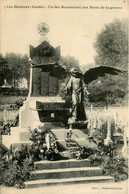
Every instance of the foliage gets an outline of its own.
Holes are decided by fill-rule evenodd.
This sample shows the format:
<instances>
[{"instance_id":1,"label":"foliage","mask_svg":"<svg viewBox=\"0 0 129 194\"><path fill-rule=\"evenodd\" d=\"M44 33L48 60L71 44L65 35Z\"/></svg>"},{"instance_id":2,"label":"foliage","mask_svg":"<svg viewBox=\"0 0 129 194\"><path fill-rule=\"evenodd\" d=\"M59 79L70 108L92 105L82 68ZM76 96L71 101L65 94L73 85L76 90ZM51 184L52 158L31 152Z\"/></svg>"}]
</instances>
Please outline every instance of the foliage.
<instances>
[{"instance_id":1,"label":"foliage","mask_svg":"<svg viewBox=\"0 0 129 194\"><path fill-rule=\"evenodd\" d=\"M11 77L11 72L8 67L6 58L4 56L3 57L1 53L0 55L0 85L3 85L5 79L10 79Z\"/></svg>"},{"instance_id":2,"label":"foliage","mask_svg":"<svg viewBox=\"0 0 129 194\"><path fill-rule=\"evenodd\" d=\"M8 121L8 123L4 124L1 130L1 134L4 135L10 135L10 131L11 125Z\"/></svg>"},{"instance_id":3,"label":"foliage","mask_svg":"<svg viewBox=\"0 0 129 194\"><path fill-rule=\"evenodd\" d=\"M25 187L24 182L29 179L30 175L30 170L33 170L33 166L34 167L32 159L28 151L27 146L22 145L21 148L17 149L14 149L10 148L10 150L2 155L2 183L7 186L14 186L18 188L23 188Z\"/></svg>"},{"instance_id":4,"label":"foliage","mask_svg":"<svg viewBox=\"0 0 129 194\"><path fill-rule=\"evenodd\" d=\"M4 180L4 184L7 186L15 186L19 188L23 188L22 187L24 188L24 184L23 186L24 181L28 178L28 175L26 175L30 172L25 171L24 167L23 166L19 166L17 163L17 160L16 162L8 165L8 168L4 174L3 178Z\"/></svg>"},{"instance_id":5,"label":"foliage","mask_svg":"<svg viewBox=\"0 0 129 194\"><path fill-rule=\"evenodd\" d=\"M128 178L128 164L127 166L126 161L125 159L121 157L119 158L115 157L111 158L108 157L107 161L106 159L104 164L103 167L104 174L113 176L115 180L115 181L119 181L124 180Z\"/></svg>"},{"instance_id":6,"label":"foliage","mask_svg":"<svg viewBox=\"0 0 129 194\"><path fill-rule=\"evenodd\" d=\"M96 65L93 63L89 63L85 65L81 65L83 66L80 65L80 66L81 72L85 73L85 72L91 68L92 68Z\"/></svg>"},{"instance_id":7,"label":"foliage","mask_svg":"<svg viewBox=\"0 0 129 194\"><path fill-rule=\"evenodd\" d=\"M122 104L123 99L126 97L128 89L127 90L127 86L128 80L126 72L125 74L120 74L116 76L106 75L105 78L101 78L98 82L95 81L89 84L89 89L91 93L91 96L89 100L91 103L98 104L103 104L107 106L110 105L114 105L118 104L118 101L121 102L121 106L125 104L125 102L124 100L124 104ZM127 105L127 101L126 100L126 105Z\"/></svg>"},{"instance_id":8,"label":"foliage","mask_svg":"<svg viewBox=\"0 0 129 194\"><path fill-rule=\"evenodd\" d=\"M10 135L11 130L11 126L12 127L18 126L19 122L19 114L17 114L14 119L5 123L3 120L3 122L1 130L1 134L4 135ZM16 99L15 104L11 104L9 107L9 108L14 110L15 109L19 109L22 105L23 107L24 100L22 99L18 100L17 101ZM6 107L4 110L6 111Z\"/></svg>"},{"instance_id":9,"label":"foliage","mask_svg":"<svg viewBox=\"0 0 129 194\"><path fill-rule=\"evenodd\" d=\"M29 75L29 63L27 55L23 55L12 53L6 53L6 56L5 57L8 63L8 67L12 73L12 79L17 80L19 80L21 78L26 78L28 81ZM14 81L14 85L15 87L15 83Z\"/></svg>"},{"instance_id":10,"label":"foliage","mask_svg":"<svg viewBox=\"0 0 129 194\"><path fill-rule=\"evenodd\" d=\"M1 129L1 134L4 135L10 135L11 131L11 127L15 127L18 126L19 122L19 115L17 115L13 121L10 121L6 123L3 123L3 127Z\"/></svg>"},{"instance_id":11,"label":"foliage","mask_svg":"<svg viewBox=\"0 0 129 194\"><path fill-rule=\"evenodd\" d=\"M127 21L123 21L115 20L115 21L109 24L105 25L105 27L97 36L96 42L95 42L94 46L96 50L97 54L96 58L95 58L97 66L98 65L107 65L119 67L128 69L127 68L128 58L128 40L127 25Z\"/></svg>"},{"instance_id":12,"label":"foliage","mask_svg":"<svg viewBox=\"0 0 129 194\"><path fill-rule=\"evenodd\" d=\"M69 56L61 57L60 61L63 65L67 67L70 72L71 68L74 68L72 67L77 68L80 70L79 63L79 61L74 57L67 55Z\"/></svg>"},{"instance_id":13,"label":"foliage","mask_svg":"<svg viewBox=\"0 0 129 194\"><path fill-rule=\"evenodd\" d=\"M12 84L12 82L14 87L15 87L17 82L18 82L20 78L27 78L25 79L29 80L29 61L27 55L24 55L12 53L6 53L5 57L2 56L2 54L0 54L0 61L1 65L0 67L2 74L0 77L0 84L1 86L4 82L4 79L6 79L9 84Z\"/></svg>"},{"instance_id":14,"label":"foliage","mask_svg":"<svg viewBox=\"0 0 129 194\"><path fill-rule=\"evenodd\" d=\"M124 21L115 20L115 21L109 24L107 24L97 36L96 41L94 45L96 52L95 63L96 65L100 65L115 66L115 67L127 70L128 68L128 59L127 28L127 23L128 22ZM128 86L128 74L126 73L121 73L117 76L107 75L103 78L99 78L99 81L95 81L89 84L89 89L91 93L90 103L91 102L96 104L113 105L118 104L118 102L122 104L123 97L124 99L128 92L127 84ZM124 100L124 104L128 105L126 100L126 104Z\"/></svg>"},{"instance_id":15,"label":"foliage","mask_svg":"<svg viewBox=\"0 0 129 194\"><path fill-rule=\"evenodd\" d=\"M115 151L115 149L110 146L105 146L104 143L101 142L99 146L99 151L89 157L92 166L101 166L103 170L104 175L109 175L113 177L116 182L124 180L128 178L128 170L127 159L123 158L122 156L118 156Z\"/></svg>"},{"instance_id":16,"label":"foliage","mask_svg":"<svg viewBox=\"0 0 129 194\"><path fill-rule=\"evenodd\" d=\"M15 103L18 109L22 106L23 106L25 100L21 99L20 100L16 100Z\"/></svg>"}]
</instances>

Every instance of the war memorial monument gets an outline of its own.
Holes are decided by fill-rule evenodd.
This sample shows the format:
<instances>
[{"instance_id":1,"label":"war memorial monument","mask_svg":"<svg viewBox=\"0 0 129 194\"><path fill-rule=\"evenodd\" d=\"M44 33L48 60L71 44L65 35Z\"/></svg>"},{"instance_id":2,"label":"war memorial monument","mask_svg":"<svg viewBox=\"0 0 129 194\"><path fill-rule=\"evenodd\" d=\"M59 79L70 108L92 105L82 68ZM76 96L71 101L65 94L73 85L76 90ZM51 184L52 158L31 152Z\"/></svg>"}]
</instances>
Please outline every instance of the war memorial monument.
<instances>
[{"instance_id":1,"label":"war memorial monument","mask_svg":"<svg viewBox=\"0 0 129 194\"><path fill-rule=\"evenodd\" d=\"M65 67L60 62L60 47L54 48L47 40L43 40L36 48L30 45L29 49L30 65L30 75L29 94L24 104L19 110L19 126L11 127L11 136L2 135L2 142L6 147L10 148L10 145L14 150L25 144L28 146L32 144L30 134L30 130L32 134L36 128L37 131L34 133L45 131L44 141L41 155L46 148L46 153L54 149L56 152L49 157L44 156L40 158L40 161L34 161L34 170L30 172L31 175L29 180L25 182L26 188L33 188L47 185L80 183L89 182L95 182L114 181L113 177L103 175L103 171L101 167L92 167L90 159L82 158L81 153L83 154L84 148L96 150L98 149L97 144L89 139L86 116L81 117L82 113L82 108L78 111L78 102L76 99L77 95L73 97L75 101L72 106L72 110L68 107L66 102L58 93L60 85L60 81L67 71ZM104 141L108 144L112 145L110 130L110 124L109 122L107 139ZM71 89L70 81L64 90ZM71 72L79 75L75 68ZM82 84L80 80L81 78L77 76L78 81ZM79 116L75 115L80 111ZM82 97L80 103L82 107ZM82 96L82 93L78 94Z\"/></svg>"}]
</instances>

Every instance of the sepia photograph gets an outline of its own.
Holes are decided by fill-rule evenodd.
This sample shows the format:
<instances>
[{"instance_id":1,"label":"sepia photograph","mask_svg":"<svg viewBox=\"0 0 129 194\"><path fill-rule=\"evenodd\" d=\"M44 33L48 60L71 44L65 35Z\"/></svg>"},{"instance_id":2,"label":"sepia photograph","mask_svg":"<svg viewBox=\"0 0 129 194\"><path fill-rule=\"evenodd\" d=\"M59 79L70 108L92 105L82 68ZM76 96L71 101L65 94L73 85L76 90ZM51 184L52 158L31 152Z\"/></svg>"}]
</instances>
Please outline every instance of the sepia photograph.
<instances>
[{"instance_id":1,"label":"sepia photograph","mask_svg":"<svg viewBox=\"0 0 129 194\"><path fill-rule=\"evenodd\" d=\"M129 155L128 108L128 11L129 5L127 0L34 0L30 0L26 1L22 0L1 0L0 8L0 111L0 194L117 194L128 194L128 159Z\"/></svg>"}]
</instances>

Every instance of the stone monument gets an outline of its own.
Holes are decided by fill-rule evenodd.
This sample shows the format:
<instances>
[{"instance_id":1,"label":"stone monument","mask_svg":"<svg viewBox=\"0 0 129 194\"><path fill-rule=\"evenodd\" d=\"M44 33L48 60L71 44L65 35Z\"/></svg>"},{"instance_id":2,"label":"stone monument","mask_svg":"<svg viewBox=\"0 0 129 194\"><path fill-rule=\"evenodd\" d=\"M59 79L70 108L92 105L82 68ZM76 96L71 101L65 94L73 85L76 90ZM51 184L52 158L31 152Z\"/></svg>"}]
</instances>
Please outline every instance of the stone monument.
<instances>
[{"instance_id":1,"label":"stone monument","mask_svg":"<svg viewBox=\"0 0 129 194\"><path fill-rule=\"evenodd\" d=\"M28 97L24 104L19 110L19 127L11 127L11 136L2 136L2 141L8 148L12 145L14 148L23 144L30 144L29 129L34 130L35 128L42 127L42 129L46 129L50 130L54 133L57 138L57 141L61 141L61 143L67 150L67 144L66 140L69 132L68 125L67 126L69 110L66 106L66 102L58 95L59 81L62 77L66 71L65 72L65 67L60 64L60 46L55 48L50 45L49 41L44 40L36 47L30 45L29 47L30 69L30 81L29 92ZM80 145L87 146L91 146L87 135L77 128L72 131L72 136ZM41 26L39 27L39 31L43 37L46 33L43 31L47 30Z\"/></svg>"},{"instance_id":2,"label":"stone monument","mask_svg":"<svg viewBox=\"0 0 129 194\"><path fill-rule=\"evenodd\" d=\"M41 44L34 48L32 45L30 45L29 56L31 60L30 75L30 85L28 97L24 104L19 111L19 127L11 127L11 136L3 136L3 142L8 148L12 145L18 146L22 144L26 144L30 143L29 138L29 128L34 129L40 126L50 129L51 128L64 127L64 123L66 123L68 110L65 107L65 101L61 97L57 95L59 87L58 78L62 76L61 71L63 71L63 67L61 67L59 63L60 57L60 47L54 48L45 40Z\"/></svg>"},{"instance_id":3,"label":"stone monument","mask_svg":"<svg viewBox=\"0 0 129 194\"><path fill-rule=\"evenodd\" d=\"M58 71L53 76L53 72L55 68L61 68L59 63L60 55L60 47L55 48L50 45L47 41L43 41L40 45L35 48L34 47L30 45L30 55L31 61L30 78L30 82L29 95L27 100L22 108L21 108L19 116L19 126L22 128L32 127L33 129L39 126L44 126L44 121L47 126L46 122L49 122L49 127L51 122L53 121L52 125L59 126L63 126L62 117L62 116L66 115L65 111L65 102L62 98L57 95L58 93L59 86L58 79Z\"/></svg>"},{"instance_id":4,"label":"stone monument","mask_svg":"<svg viewBox=\"0 0 129 194\"><path fill-rule=\"evenodd\" d=\"M23 144L26 145L31 144L29 133L29 128L33 130L38 127L41 126L42 129L50 129L52 133L56 135L56 143L60 143L66 150L63 156L66 156L70 160L54 161L47 161L47 160L35 162L35 170L30 172L31 175L29 180L25 184L26 188L30 188L49 185L58 184L75 183L101 181L113 181L113 178L109 176L103 176L102 169L99 167L91 167L90 161L89 159L79 160L73 159L73 155L70 153L70 149L74 150L76 155L78 146L76 145L83 146L93 148L97 147L96 144L90 142L87 135L81 130L77 128L72 130L71 134L69 134L70 130L67 128L68 114L69 110L66 108L66 104L64 100L58 95L59 83L59 79L63 76L64 72L64 68L59 64L60 56L60 47L55 48L50 45L48 41L44 40L41 44L36 47L30 45L29 56L31 60L30 75L30 85L28 97L23 106L19 110L19 127L11 127L11 135L7 136L2 136L2 142L5 146L9 148L10 146L14 149L18 147ZM66 140L68 140L72 138L73 142L69 148L70 142ZM41 29L41 32L43 32L45 28Z\"/></svg>"}]
</instances>

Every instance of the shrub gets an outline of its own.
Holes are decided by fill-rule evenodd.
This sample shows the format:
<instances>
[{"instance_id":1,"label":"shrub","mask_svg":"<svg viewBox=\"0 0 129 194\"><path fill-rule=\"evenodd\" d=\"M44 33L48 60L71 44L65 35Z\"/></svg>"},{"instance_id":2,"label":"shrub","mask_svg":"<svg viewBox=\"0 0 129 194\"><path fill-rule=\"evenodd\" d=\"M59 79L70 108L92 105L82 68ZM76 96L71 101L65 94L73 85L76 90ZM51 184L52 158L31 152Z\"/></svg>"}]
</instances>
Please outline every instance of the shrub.
<instances>
[{"instance_id":1,"label":"shrub","mask_svg":"<svg viewBox=\"0 0 129 194\"><path fill-rule=\"evenodd\" d=\"M91 161L92 166L101 166L103 170L104 175L109 175L114 177L114 179L116 182L124 180L128 178L128 169L127 160L121 156L119 156L114 152L116 151L110 148L112 147L104 146L103 144L99 147L99 151L95 154L89 157Z\"/></svg>"},{"instance_id":2,"label":"shrub","mask_svg":"<svg viewBox=\"0 0 129 194\"><path fill-rule=\"evenodd\" d=\"M30 170L33 170L34 164L33 166L33 161L30 155L26 153L28 152L28 150L26 146L21 146L20 150L13 150L11 149L2 156L2 177L2 183L7 186L14 186L18 188L23 188L25 187L24 182L29 179L30 175Z\"/></svg>"}]
</instances>

